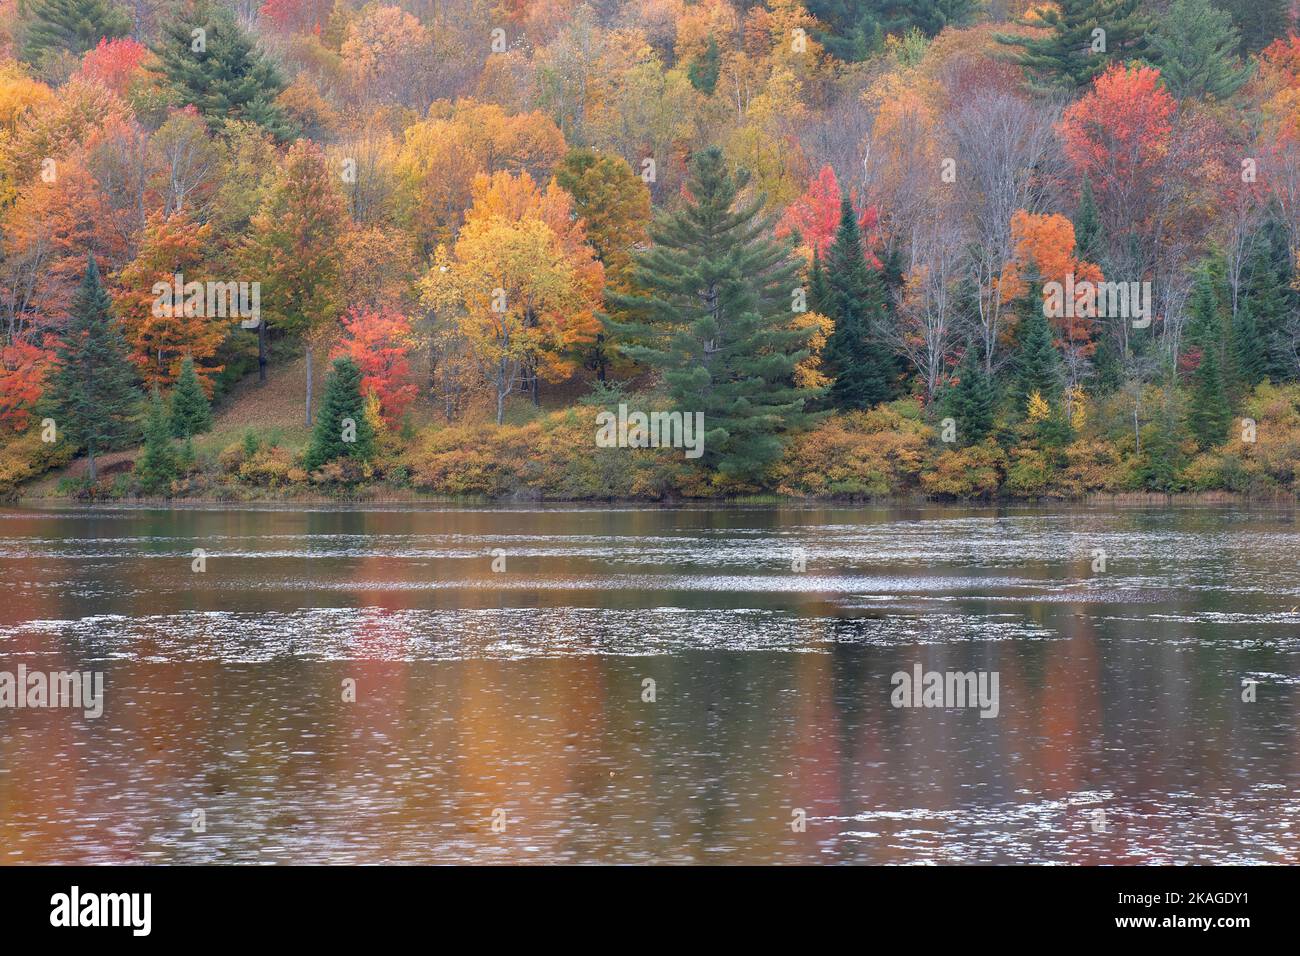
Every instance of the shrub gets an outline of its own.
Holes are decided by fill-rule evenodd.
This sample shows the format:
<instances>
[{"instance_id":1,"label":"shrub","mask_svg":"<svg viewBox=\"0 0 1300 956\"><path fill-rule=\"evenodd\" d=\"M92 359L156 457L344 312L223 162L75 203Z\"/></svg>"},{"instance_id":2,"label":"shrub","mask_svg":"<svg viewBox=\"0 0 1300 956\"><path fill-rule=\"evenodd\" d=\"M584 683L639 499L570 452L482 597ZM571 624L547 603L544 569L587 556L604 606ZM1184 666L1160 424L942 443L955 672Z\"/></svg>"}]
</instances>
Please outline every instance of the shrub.
<instances>
[{"instance_id":1,"label":"shrub","mask_svg":"<svg viewBox=\"0 0 1300 956\"><path fill-rule=\"evenodd\" d=\"M1124 481L1122 456L1114 446L1102 440L1081 438L1069 445L1065 450L1066 465L1058 480L1058 488L1064 494L1071 496L1081 496L1096 492L1114 492Z\"/></svg>"},{"instance_id":2,"label":"shrub","mask_svg":"<svg viewBox=\"0 0 1300 956\"><path fill-rule=\"evenodd\" d=\"M19 486L51 469L66 465L74 457L74 450L67 442L47 443L42 441L39 427L34 425L20 435L6 438L0 445L0 498L16 495Z\"/></svg>"},{"instance_id":3,"label":"shrub","mask_svg":"<svg viewBox=\"0 0 1300 956\"><path fill-rule=\"evenodd\" d=\"M955 498L987 498L996 494L1006 467L1006 454L990 439L982 444L943 452L921 476L921 487L930 495Z\"/></svg>"},{"instance_id":4,"label":"shrub","mask_svg":"<svg viewBox=\"0 0 1300 956\"><path fill-rule=\"evenodd\" d=\"M257 451L252 457L244 461L238 468L238 475L241 480L258 485L277 487L287 483L291 480L289 473L295 469L294 455L287 449L279 446L270 446Z\"/></svg>"},{"instance_id":5,"label":"shrub","mask_svg":"<svg viewBox=\"0 0 1300 956\"><path fill-rule=\"evenodd\" d=\"M396 467L407 468L412 486L442 494L483 496L497 498L510 496L603 499L637 496L660 498L678 494L717 494L722 486L710 482L708 474L684 458L681 449L603 448L595 446L597 408L584 405L545 415L523 424L498 426L456 426L428 429L421 434Z\"/></svg>"},{"instance_id":6,"label":"shrub","mask_svg":"<svg viewBox=\"0 0 1300 956\"><path fill-rule=\"evenodd\" d=\"M880 406L870 411L855 411L828 417L811 430L794 439L774 473L778 488L782 493L801 495L882 496L901 493L915 486L923 465L930 431L920 420L906 417L893 407Z\"/></svg>"},{"instance_id":7,"label":"shrub","mask_svg":"<svg viewBox=\"0 0 1300 956\"><path fill-rule=\"evenodd\" d=\"M1243 441L1243 428L1240 418L1232 423L1229 440L1222 450L1239 458L1251 488L1281 487L1294 491L1298 490L1297 477L1300 473L1300 382L1276 386L1266 382L1260 384L1244 403L1243 416L1255 421L1255 442Z\"/></svg>"},{"instance_id":8,"label":"shrub","mask_svg":"<svg viewBox=\"0 0 1300 956\"><path fill-rule=\"evenodd\" d=\"M350 486L373 477L373 468L369 463L346 457L341 457L325 464L311 473L309 477L312 483L320 485L337 485Z\"/></svg>"},{"instance_id":9,"label":"shrub","mask_svg":"<svg viewBox=\"0 0 1300 956\"><path fill-rule=\"evenodd\" d=\"M256 452L256 448L250 453L247 449L247 440L247 433L244 441L233 443L227 446L218 455L218 467L223 474L233 475L238 474L241 465Z\"/></svg>"},{"instance_id":10,"label":"shrub","mask_svg":"<svg viewBox=\"0 0 1300 956\"><path fill-rule=\"evenodd\" d=\"M1030 497L1038 497L1052 494L1056 489L1055 484L1056 474L1045 451L1033 448L1017 447L1011 452L1011 462L1006 472L1005 491L1015 496Z\"/></svg>"}]
</instances>

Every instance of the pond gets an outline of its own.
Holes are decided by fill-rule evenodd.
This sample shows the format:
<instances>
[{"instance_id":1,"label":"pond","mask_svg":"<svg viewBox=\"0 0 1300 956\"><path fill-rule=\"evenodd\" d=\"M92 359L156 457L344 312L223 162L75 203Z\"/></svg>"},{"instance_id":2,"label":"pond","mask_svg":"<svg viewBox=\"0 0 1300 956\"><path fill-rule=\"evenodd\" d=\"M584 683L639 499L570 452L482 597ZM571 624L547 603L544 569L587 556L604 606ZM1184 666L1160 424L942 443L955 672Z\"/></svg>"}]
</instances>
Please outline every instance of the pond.
<instances>
[{"instance_id":1,"label":"pond","mask_svg":"<svg viewBox=\"0 0 1300 956\"><path fill-rule=\"evenodd\" d=\"M0 707L0 861L7 863L201 862L1148 863L1299 863L1300 535L1294 508L947 507L928 506L345 508L13 508L0 511L0 673L102 675L101 713L54 699ZM937 673L936 698L902 686ZM954 699L952 675L971 678L972 700Z\"/></svg>"}]
</instances>

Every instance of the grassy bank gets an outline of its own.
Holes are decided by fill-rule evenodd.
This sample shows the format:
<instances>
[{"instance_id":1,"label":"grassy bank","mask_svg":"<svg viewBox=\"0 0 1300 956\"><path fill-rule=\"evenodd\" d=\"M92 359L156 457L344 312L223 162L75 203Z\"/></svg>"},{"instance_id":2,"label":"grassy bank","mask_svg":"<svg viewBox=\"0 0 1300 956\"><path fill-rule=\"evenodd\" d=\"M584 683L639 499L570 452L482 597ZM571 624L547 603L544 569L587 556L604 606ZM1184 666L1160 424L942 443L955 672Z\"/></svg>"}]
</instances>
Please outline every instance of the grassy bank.
<instances>
[{"instance_id":1,"label":"grassy bank","mask_svg":"<svg viewBox=\"0 0 1300 956\"><path fill-rule=\"evenodd\" d=\"M305 400L306 361L300 356L280 360L264 386L253 375L237 384L214 408L213 428L193 440L194 451L165 496L142 497L133 470L142 449L126 448L98 458L98 481L90 485L85 462L64 445L43 443L35 426L0 448L0 494L30 502L77 500L312 503L338 501L405 502L575 501L772 503L807 500L1111 501L1121 503L1185 501L1294 500L1300 468L1300 386L1261 386L1243 402L1253 428L1237 430L1221 447L1201 451L1192 443L1161 443L1158 433L1129 431L1123 408L1096 407L1088 423L1066 434L1041 431L1032 422L966 447L942 441L940 430L914 399L902 399L868 411L833 414L788 439L784 456L758 481L738 482L685 458L682 449L597 447L595 438L601 402L582 398L581 384L550 389L540 407L518 397L500 427L481 409L447 425L426 402L394 429L379 423L374 453L364 462L343 458L309 471L301 461L310 439ZM317 384L324 380L324 360L314 369Z\"/></svg>"}]
</instances>

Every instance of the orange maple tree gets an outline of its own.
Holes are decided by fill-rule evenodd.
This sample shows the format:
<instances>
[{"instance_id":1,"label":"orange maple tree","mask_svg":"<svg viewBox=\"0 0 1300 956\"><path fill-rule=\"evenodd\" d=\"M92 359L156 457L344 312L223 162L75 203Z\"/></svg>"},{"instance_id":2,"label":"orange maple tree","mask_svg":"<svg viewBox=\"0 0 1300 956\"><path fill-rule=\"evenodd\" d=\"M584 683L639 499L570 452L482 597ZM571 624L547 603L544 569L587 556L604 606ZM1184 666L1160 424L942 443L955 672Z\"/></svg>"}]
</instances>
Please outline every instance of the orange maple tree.
<instances>
[{"instance_id":1,"label":"orange maple tree","mask_svg":"<svg viewBox=\"0 0 1300 956\"><path fill-rule=\"evenodd\" d=\"M1044 282L1057 282L1065 285L1071 276L1075 285L1085 282L1101 282L1104 277L1099 267L1076 256L1076 239L1073 223L1061 214L1037 214L1021 209L1014 213L1011 220L1013 259L1004 267L1000 281L1003 301L1010 302L1021 298L1028 293L1030 276ZM1053 316L1052 321L1059 339L1080 350L1081 354L1090 354L1095 348L1093 341L1096 319L1086 313L1088 309L1073 309L1074 315Z\"/></svg>"},{"instance_id":2,"label":"orange maple tree","mask_svg":"<svg viewBox=\"0 0 1300 956\"><path fill-rule=\"evenodd\" d=\"M181 274L185 283L205 280L204 254L211 240L212 225L197 223L181 212L165 218L157 213L149 219L138 256L118 274L114 303L135 363L146 389L167 389L174 385L186 355L193 359L196 372L207 393L211 394L213 376L222 369L211 361L236 318L205 315L206 309L155 308L157 296L153 290L156 283L174 284L176 274Z\"/></svg>"}]
</instances>

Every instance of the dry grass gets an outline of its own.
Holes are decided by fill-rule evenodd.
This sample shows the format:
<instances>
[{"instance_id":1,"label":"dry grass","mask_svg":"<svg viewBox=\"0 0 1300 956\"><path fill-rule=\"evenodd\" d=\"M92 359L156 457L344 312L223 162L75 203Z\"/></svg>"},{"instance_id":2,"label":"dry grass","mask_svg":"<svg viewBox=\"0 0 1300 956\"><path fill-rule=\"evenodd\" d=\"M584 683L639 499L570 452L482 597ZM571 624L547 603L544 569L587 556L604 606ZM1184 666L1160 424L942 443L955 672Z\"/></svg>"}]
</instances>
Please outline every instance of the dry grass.
<instances>
[{"instance_id":1,"label":"dry grass","mask_svg":"<svg viewBox=\"0 0 1300 956\"><path fill-rule=\"evenodd\" d=\"M250 429L263 444L277 444L296 453L304 450L310 441L311 429L305 422L306 356L273 356L265 385L259 384L256 372L246 377L213 407L213 430L194 438L195 449L201 456L216 457L224 448L241 441ZM542 408L534 408L528 395L515 394L507 403L507 423L520 424L571 404L590 390L589 373L580 373L564 383L544 383L541 390ZM46 474L23 489L26 497L41 498L57 496L57 486L64 477L84 477L88 466L83 455L64 468ZM439 405L422 393L409 410L410 422L417 430L445 424ZM127 471L142 449L138 446L98 457L96 466L101 476ZM318 348L313 361L313 402L315 411L322 400L329 367L328 350ZM489 395L465 415L463 420L491 427L496 411ZM427 381L427 356L419 350L411 355L412 378L422 385Z\"/></svg>"},{"instance_id":2,"label":"dry grass","mask_svg":"<svg viewBox=\"0 0 1300 956\"><path fill-rule=\"evenodd\" d=\"M197 451L218 453L227 446L241 440L246 431L251 430L261 438L297 450L305 447L310 437L310 428L305 423L306 357L301 356L268 365L268 379L264 385L259 384L257 374L252 374L237 384L214 408L212 431L195 438ZM318 352L313 361L313 403L317 408L323 395L327 361Z\"/></svg>"}]
</instances>

